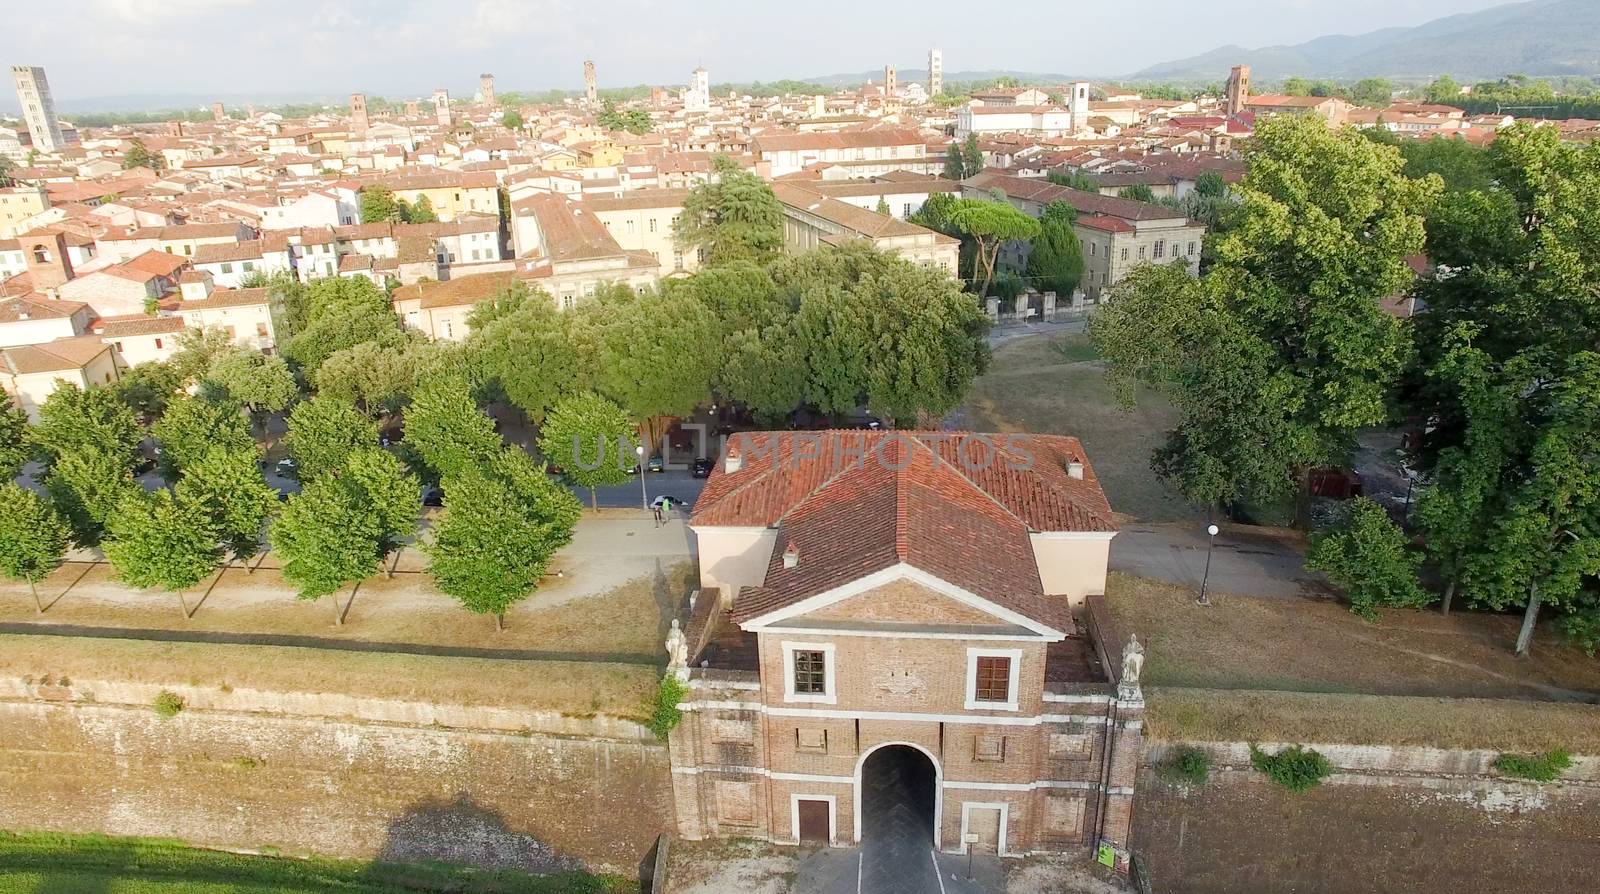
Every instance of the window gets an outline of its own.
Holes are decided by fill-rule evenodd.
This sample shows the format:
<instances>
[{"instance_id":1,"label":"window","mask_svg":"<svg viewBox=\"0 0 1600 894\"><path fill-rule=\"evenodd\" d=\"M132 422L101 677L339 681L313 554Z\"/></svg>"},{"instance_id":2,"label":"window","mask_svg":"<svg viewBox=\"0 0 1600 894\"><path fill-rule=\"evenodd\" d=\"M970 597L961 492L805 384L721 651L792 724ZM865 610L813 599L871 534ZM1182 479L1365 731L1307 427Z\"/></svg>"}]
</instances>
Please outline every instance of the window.
<instances>
[{"instance_id":1,"label":"window","mask_svg":"<svg viewBox=\"0 0 1600 894\"><path fill-rule=\"evenodd\" d=\"M39 263L50 263L50 256L48 250L42 245L35 245L32 250L34 262Z\"/></svg>"},{"instance_id":2,"label":"window","mask_svg":"<svg viewBox=\"0 0 1600 894\"><path fill-rule=\"evenodd\" d=\"M794 690L796 694L823 694L826 688L825 653L819 650L798 650L793 653Z\"/></svg>"},{"instance_id":3,"label":"window","mask_svg":"<svg viewBox=\"0 0 1600 894\"><path fill-rule=\"evenodd\" d=\"M1187 248L1187 255L1193 256L1196 252L1196 241L1189 241Z\"/></svg>"},{"instance_id":4,"label":"window","mask_svg":"<svg viewBox=\"0 0 1600 894\"><path fill-rule=\"evenodd\" d=\"M445 338L451 338L453 335L453 330L452 321L446 320L442 322L443 333Z\"/></svg>"},{"instance_id":5,"label":"window","mask_svg":"<svg viewBox=\"0 0 1600 894\"><path fill-rule=\"evenodd\" d=\"M1004 702L1009 700L1010 659L1005 657L979 657L977 664L977 673L975 699L979 701L996 702Z\"/></svg>"},{"instance_id":6,"label":"window","mask_svg":"<svg viewBox=\"0 0 1600 894\"><path fill-rule=\"evenodd\" d=\"M1097 243L1092 242L1089 244L1091 256L1097 256Z\"/></svg>"},{"instance_id":7,"label":"window","mask_svg":"<svg viewBox=\"0 0 1600 894\"><path fill-rule=\"evenodd\" d=\"M965 707L970 710L1018 710L1018 677L1022 655L1019 649L968 648L967 652L968 660Z\"/></svg>"},{"instance_id":8,"label":"window","mask_svg":"<svg viewBox=\"0 0 1600 894\"><path fill-rule=\"evenodd\" d=\"M1163 259L1165 255L1165 244L1164 240L1159 240L1154 244L1153 251L1153 259Z\"/></svg>"},{"instance_id":9,"label":"window","mask_svg":"<svg viewBox=\"0 0 1600 894\"><path fill-rule=\"evenodd\" d=\"M231 263L225 263L227 262L221 264L221 272L225 274L230 274L234 271Z\"/></svg>"},{"instance_id":10,"label":"window","mask_svg":"<svg viewBox=\"0 0 1600 894\"><path fill-rule=\"evenodd\" d=\"M649 221L649 233L657 233L657 219L651 218Z\"/></svg>"},{"instance_id":11,"label":"window","mask_svg":"<svg viewBox=\"0 0 1600 894\"><path fill-rule=\"evenodd\" d=\"M909 218L914 213L912 203L904 203L903 208L902 217Z\"/></svg>"},{"instance_id":12,"label":"window","mask_svg":"<svg viewBox=\"0 0 1600 894\"><path fill-rule=\"evenodd\" d=\"M256 327L256 333L258 337L264 337L268 336L268 328L266 322L257 322Z\"/></svg>"},{"instance_id":13,"label":"window","mask_svg":"<svg viewBox=\"0 0 1600 894\"><path fill-rule=\"evenodd\" d=\"M786 670L785 679L785 701L835 704L834 646L830 644L783 642L781 646Z\"/></svg>"},{"instance_id":14,"label":"window","mask_svg":"<svg viewBox=\"0 0 1600 894\"><path fill-rule=\"evenodd\" d=\"M163 340L160 338L156 338L154 341L155 348L159 350L163 348Z\"/></svg>"},{"instance_id":15,"label":"window","mask_svg":"<svg viewBox=\"0 0 1600 894\"><path fill-rule=\"evenodd\" d=\"M1128 260L1129 256L1129 249L1126 247L1122 247L1120 254L1120 259L1124 261Z\"/></svg>"},{"instance_id":16,"label":"window","mask_svg":"<svg viewBox=\"0 0 1600 894\"><path fill-rule=\"evenodd\" d=\"M1138 257L1141 261L1145 258L1146 254L1146 247L1142 245L1138 246Z\"/></svg>"}]
</instances>

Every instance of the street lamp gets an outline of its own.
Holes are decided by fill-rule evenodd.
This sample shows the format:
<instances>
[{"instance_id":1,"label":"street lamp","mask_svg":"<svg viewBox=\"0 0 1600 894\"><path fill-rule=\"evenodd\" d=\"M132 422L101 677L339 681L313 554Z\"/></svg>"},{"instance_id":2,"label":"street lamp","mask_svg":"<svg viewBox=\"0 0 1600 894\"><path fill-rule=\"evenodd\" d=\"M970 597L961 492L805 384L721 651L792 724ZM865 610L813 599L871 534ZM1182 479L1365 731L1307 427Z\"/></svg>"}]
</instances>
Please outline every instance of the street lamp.
<instances>
[{"instance_id":1,"label":"street lamp","mask_svg":"<svg viewBox=\"0 0 1600 894\"><path fill-rule=\"evenodd\" d=\"M645 447L642 445L636 447L636 453L638 458L637 471L641 485L641 491L642 507L648 511L650 507L646 489Z\"/></svg>"},{"instance_id":2,"label":"street lamp","mask_svg":"<svg viewBox=\"0 0 1600 894\"><path fill-rule=\"evenodd\" d=\"M1216 524L1209 524L1206 529L1209 539L1206 563L1199 595L1196 601L1198 605L1208 608L1211 604L1207 596L1207 588L1212 556L1214 550L1215 538L1220 529Z\"/></svg>"}]
</instances>

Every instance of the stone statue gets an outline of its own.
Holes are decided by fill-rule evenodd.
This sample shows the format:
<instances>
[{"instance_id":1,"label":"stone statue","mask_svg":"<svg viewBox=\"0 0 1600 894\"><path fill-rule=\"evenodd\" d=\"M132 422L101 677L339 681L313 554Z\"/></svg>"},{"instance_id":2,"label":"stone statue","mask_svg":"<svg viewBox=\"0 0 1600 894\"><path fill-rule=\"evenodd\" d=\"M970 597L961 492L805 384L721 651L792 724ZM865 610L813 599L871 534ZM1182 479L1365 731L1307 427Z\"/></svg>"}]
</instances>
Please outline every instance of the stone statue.
<instances>
[{"instance_id":1,"label":"stone statue","mask_svg":"<svg viewBox=\"0 0 1600 894\"><path fill-rule=\"evenodd\" d=\"M677 619L673 619L665 643L665 647L669 657L668 669L679 672L680 677L684 676L687 670L687 639Z\"/></svg>"},{"instance_id":2,"label":"stone statue","mask_svg":"<svg viewBox=\"0 0 1600 894\"><path fill-rule=\"evenodd\" d=\"M1122 672L1121 683L1129 685L1138 685L1144 662L1144 648L1137 640L1136 635L1130 635L1130 639L1123 649L1122 656Z\"/></svg>"}]
</instances>

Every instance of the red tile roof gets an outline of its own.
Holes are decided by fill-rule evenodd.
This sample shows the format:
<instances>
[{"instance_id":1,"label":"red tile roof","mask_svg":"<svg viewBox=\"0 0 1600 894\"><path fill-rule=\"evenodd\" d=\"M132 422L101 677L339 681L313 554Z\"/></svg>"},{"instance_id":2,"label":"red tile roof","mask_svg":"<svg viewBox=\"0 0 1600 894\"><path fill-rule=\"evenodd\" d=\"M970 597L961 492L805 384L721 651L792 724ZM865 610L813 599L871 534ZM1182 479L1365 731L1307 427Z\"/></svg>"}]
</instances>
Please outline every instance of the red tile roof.
<instances>
[{"instance_id":1,"label":"red tile roof","mask_svg":"<svg viewBox=\"0 0 1600 894\"><path fill-rule=\"evenodd\" d=\"M728 473L726 456L707 482L690 518L695 527L778 527L779 535L764 586L739 593L733 611L734 620L745 621L903 562L1056 629L1067 630L1064 605L1044 598L1029 540L1030 532L1115 532L1113 514L1076 438L1032 435L982 435L935 432L829 431L753 433L736 437L729 447L742 457L738 470ZM799 548L802 560L793 568L784 568L782 554L791 544ZM1071 477L1067 462L1083 462L1083 478Z\"/></svg>"}]
</instances>

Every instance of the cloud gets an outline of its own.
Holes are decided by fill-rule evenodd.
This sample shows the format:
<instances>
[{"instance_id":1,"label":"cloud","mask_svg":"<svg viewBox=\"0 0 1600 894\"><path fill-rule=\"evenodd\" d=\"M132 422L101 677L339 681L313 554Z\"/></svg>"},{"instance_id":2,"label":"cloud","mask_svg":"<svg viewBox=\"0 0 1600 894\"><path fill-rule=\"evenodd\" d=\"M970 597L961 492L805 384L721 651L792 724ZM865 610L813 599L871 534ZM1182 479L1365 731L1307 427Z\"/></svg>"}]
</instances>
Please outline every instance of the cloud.
<instances>
[{"instance_id":1,"label":"cloud","mask_svg":"<svg viewBox=\"0 0 1600 894\"><path fill-rule=\"evenodd\" d=\"M210 14L223 11L232 11L255 5L260 0L163 0L157 3L152 3L145 0L93 0L94 14L105 16L130 25L151 24L160 21Z\"/></svg>"}]
</instances>

